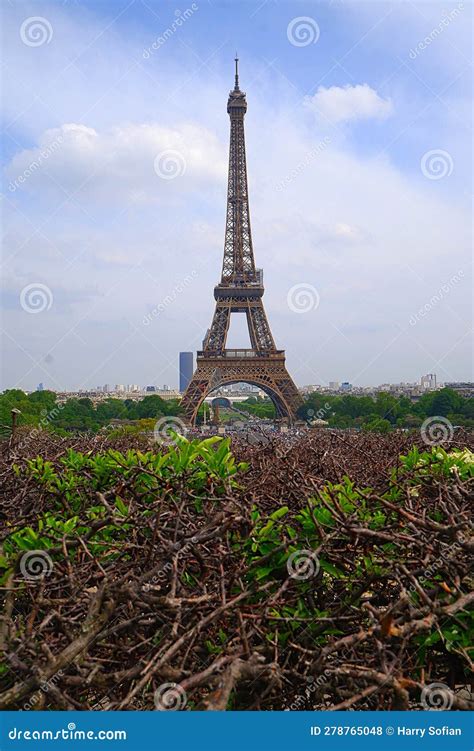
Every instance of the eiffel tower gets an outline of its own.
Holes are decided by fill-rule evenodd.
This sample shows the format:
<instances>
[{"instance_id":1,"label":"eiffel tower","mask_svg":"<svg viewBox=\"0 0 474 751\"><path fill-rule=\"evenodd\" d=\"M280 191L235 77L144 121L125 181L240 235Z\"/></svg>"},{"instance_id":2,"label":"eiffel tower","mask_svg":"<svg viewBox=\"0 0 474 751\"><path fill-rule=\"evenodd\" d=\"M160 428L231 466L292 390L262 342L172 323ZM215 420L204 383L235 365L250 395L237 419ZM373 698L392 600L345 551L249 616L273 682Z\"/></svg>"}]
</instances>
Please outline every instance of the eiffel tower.
<instances>
[{"instance_id":1,"label":"eiffel tower","mask_svg":"<svg viewBox=\"0 0 474 751\"><path fill-rule=\"evenodd\" d=\"M271 399L274 404L277 416L287 418L290 423L295 419L297 407L302 403L302 399L285 366L285 351L277 350L265 312L262 299L264 291L262 270L255 267L250 223L244 127L244 117L247 109L246 94L239 89L238 57L235 57L235 85L228 98L227 111L230 117L230 141L226 222L224 252L221 280L214 289L216 307L211 326L204 339L202 351L197 351L197 367L181 401L181 405L185 418L194 425L200 404L211 391L232 383L245 382L261 388ZM236 312L245 312L252 349L225 349L231 314Z\"/></svg>"}]
</instances>

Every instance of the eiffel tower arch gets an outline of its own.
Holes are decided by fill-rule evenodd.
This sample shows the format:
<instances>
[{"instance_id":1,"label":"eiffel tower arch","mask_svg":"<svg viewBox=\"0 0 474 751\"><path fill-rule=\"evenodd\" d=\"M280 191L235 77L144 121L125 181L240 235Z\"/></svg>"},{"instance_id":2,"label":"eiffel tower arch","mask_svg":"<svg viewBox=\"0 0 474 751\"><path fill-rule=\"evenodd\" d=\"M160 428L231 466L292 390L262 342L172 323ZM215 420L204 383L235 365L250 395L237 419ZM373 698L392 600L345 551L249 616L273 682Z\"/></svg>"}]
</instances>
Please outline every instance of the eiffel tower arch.
<instances>
[{"instance_id":1,"label":"eiffel tower arch","mask_svg":"<svg viewBox=\"0 0 474 751\"><path fill-rule=\"evenodd\" d=\"M223 261L221 279L214 289L216 305L211 325L204 340L202 351L197 351L197 367L180 403L186 419L194 425L199 407L209 393L222 386L244 381L259 387L272 399L279 417L286 417L291 422L295 419L298 406L302 403L302 399L286 368L284 350L277 349L268 322L262 300L264 291L262 270L255 267L250 220L244 126L244 118L247 108L246 94L239 88L238 61L236 57L235 64L235 85L228 98L227 111L230 117L230 140L226 223ZM250 337L251 349L226 349L226 343L231 313L245 313Z\"/></svg>"}]
</instances>

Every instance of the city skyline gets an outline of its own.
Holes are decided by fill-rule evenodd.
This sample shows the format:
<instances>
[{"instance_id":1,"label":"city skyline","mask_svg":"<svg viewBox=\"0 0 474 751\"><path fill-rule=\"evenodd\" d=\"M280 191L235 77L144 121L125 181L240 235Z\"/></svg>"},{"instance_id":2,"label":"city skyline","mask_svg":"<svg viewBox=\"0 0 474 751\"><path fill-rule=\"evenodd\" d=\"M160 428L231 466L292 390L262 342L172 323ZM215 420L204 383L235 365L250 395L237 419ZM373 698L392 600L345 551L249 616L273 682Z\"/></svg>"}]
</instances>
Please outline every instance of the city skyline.
<instances>
[{"instance_id":1,"label":"city skyline","mask_svg":"<svg viewBox=\"0 0 474 751\"><path fill-rule=\"evenodd\" d=\"M177 350L197 352L212 312L211 290L217 281L224 239L228 125L224 107L236 46L241 59L241 81L249 102L247 145L250 196L256 263L265 269L266 305L277 345L286 348L288 368L298 385L346 379L356 385L419 380L420 373L437 372L440 381L470 381L469 204L471 193L468 102L469 8L453 2L443 11L437 6L290 4L238 7L227 17L204 5L178 18L171 3L116 2L112 8L92 2L64 5L40 2L5 8L4 207L4 350L2 387L92 388L97 382L178 383ZM25 23L30 16L43 17L44 44L28 38ZM298 35L297 19L304 15L314 22L304 29L313 39ZM245 346L239 326L230 331L229 346ZM404 35L392 33L403 24Z\"/></svg>"},{"instance_id":2,"label":"city skyline","mask_svg":"<svg viewBox=\"0 0 474 751\"><path fill-rule=\"evenodd\" d=\"M436 374L426 374L420 376L418 380L413 382L401 381L390 381L373 385L365 383L356 385L346 381L330 381L324 384L311 383L300 385L301 393L308 393L312 390L345 391L373 391L382 390L387 387L392 388L403 387L417 389L421 391L434 390L448 386L462 386L474 388L474 382L463 381L453 382L442 382L438 380ZM142 394L153 393L167 393L180 394L185 390L169 384L147 383L141 385L136 383L126 384L117 384L112 381L79 391L73 390L66 390L60 393L108 393L112 394L123 393L138 393ZM242 391L247 390L263 391L259 387L249 384L244 381L220 387L217 391L228 390ZM34 390L38 391L49 390L41 381Z\"/></svg>"}]
</instances>

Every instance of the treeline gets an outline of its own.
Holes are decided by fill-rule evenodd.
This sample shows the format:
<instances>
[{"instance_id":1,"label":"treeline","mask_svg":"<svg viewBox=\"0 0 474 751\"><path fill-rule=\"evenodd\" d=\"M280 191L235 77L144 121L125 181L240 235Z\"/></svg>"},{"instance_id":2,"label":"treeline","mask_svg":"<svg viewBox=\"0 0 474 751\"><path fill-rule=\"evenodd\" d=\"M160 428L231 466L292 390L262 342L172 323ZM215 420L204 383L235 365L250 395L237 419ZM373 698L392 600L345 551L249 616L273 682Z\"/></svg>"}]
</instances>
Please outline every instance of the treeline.
<instances>
[{"instance_id":1,"label":"treeline","mask_svg":"<svg viewBox=\"0 0 474 751\"><path fill-rule=\"evenodd\" d=\"M415 404L406 397L397 397L381 391L376 397L347 395L335 396L315 392L308 396L298 411L298 417L308 423L318 419L325 420L330 427L355 428L379 432L387 432L393 428L418 428L428 416L444 416L454 425L474 427L474 399L462 397L452 389L445 388L435 392L427 392ZM95 405L89 398L72 398L60 404L55 393L51 391L34 392L27 395L22 390L13 389L0 393L0 424L5 431L11 426L11 409L19 409L18 424L37 426L62 431L97 431L115 421L130 422L140 427L139 421L157 419L162 416L180 416L179 400L164 400L156 395L147 396L138 401L109 398ZM274 406L270 400L251 397L235 406L259 418L275 418ZM198 420L202 421L202 407Z\"/></svg>"},{"instance_id":2,"label":"treeline","mask_svg":"<svg viewBox=\"0 0 474 751\"><path fill-rule=\"evenodd\" d=\"M381 432L386 432L393 428L418 428L428 416L444 416L454 425L474 427L474 399L461 397L455 390L444 388L440 390L423 394L417 402L413 402L405 396L397 397L382 391L374 398L367 396L333 396L315 392L308 397L298 411L299 417L304 420L324 419L331 427L346 428L359 428Z\"/></svg>"},{"instance_id":3,"label":"treeline","mask_svg":"<svg viewBox=\"0 0 474 751\"><path fill-rule=\"evenodd\" d=\"M51 391L34 392L27 395L22 390L7 390L0 395L0 423L4 429L11 425L11 412L13 408L19 409L18 424L40 426L57 430L97 431L101 428L110 424L113 420L128 421L136 421L168 415L178 415L180 410L178 400L164 400L156 395L147 396L138 401L109 398L95 405L89 398L72 398L59 405L57 395Z\"/></svg>"},{"instance_id":4,"label":"treeline","mask_svg":"<svg viewBox=\"0 0 474 751\"><path fill-rule=\"evenodd\" d=\"M235 406L244 411L252 415L262 419L267 418L272 420L275 416L275 409L273 404L270 399L266 398L263 399L255 397L250 397L242 402L236 402Z\"/></svg>"}]
</instances>

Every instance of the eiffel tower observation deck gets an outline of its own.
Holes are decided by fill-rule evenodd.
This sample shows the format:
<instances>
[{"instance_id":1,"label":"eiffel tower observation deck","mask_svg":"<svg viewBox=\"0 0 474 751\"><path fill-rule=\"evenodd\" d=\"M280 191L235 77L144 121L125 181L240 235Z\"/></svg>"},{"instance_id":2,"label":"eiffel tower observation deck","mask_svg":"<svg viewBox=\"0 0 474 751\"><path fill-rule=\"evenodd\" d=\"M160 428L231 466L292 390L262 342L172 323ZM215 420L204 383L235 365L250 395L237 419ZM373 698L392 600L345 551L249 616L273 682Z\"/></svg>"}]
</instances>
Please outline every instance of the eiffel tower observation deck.
<instances>
[{"instance_id":1,"label":"eiffel tower observation deck","mask_svg":"<svg viewBox=\"0 0 474 751\"><path fill-rule=\"evenodd\" d=\"M246 94L240 88L237 56L235 63L235 82L233 90L229 94L227 109L230 119L230 139L226 221L223 262L220 282L214 287L215 310L212 322L204 341L202 351L197 352L197 367L181 402L185 417L194 425L200 404L209 393L225 385L244 382L260 387L273 401L278 417L286 417L290 423L295 419L298 406L302 403L301 397L286 368L284 350L277 350L263 305L263 272L255 266L250 220L245 142L244 119L247 108ZM226 343L231 314L239 312L246 313L251 349L226 349Z\"/></svg>"}]
</instances>

